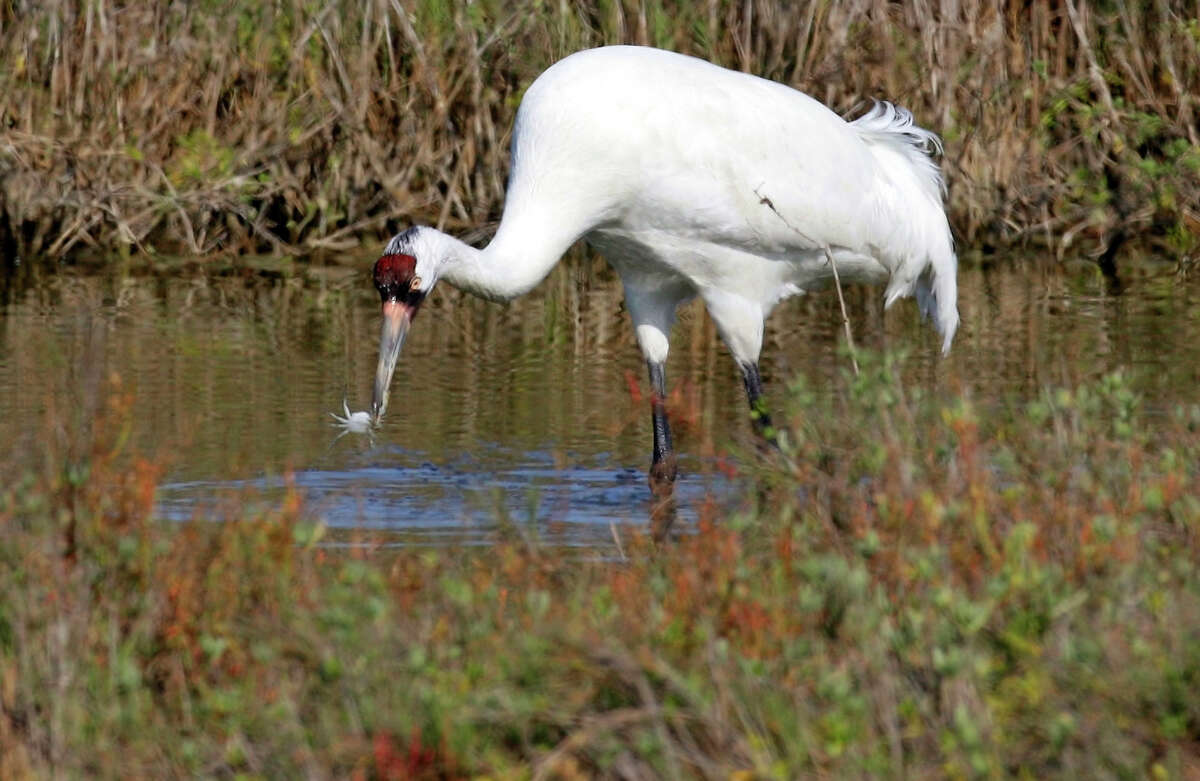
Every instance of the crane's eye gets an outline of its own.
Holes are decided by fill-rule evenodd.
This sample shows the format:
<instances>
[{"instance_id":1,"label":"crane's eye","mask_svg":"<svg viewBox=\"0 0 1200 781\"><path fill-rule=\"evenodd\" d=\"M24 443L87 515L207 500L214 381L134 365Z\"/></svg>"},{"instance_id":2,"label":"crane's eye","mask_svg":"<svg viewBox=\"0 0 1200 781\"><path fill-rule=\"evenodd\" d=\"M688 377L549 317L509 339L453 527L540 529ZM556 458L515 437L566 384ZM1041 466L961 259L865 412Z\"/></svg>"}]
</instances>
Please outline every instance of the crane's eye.
<instances>
[{"instance_id":1,"label":"crane's eye","mask_svg":"<svg viewBox=\"0 0 1200 781\"><path fill-rule=\"evenodd\" d=\"M418 275L411 278L410 286L410 290L414 290L418 289L421 283L421 279Z\"/></svg>"}]
</instances>

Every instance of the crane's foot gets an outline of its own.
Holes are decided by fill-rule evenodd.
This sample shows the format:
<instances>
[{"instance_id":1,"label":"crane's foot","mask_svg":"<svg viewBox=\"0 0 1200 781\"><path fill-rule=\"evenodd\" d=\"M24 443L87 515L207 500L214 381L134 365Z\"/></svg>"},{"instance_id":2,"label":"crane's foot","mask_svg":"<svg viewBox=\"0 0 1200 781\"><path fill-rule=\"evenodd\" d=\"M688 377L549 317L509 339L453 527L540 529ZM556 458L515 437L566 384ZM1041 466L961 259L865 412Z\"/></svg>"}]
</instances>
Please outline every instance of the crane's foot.
<instances>
[{"instance_id":1,"label":"crane's foot","mask_svg":"<svg viewBox=\"0 0 1200 781\"><path fill-rule=\"evenodd\" d=\"M652 496L650 514L650 522L652 538L657 544L666 540L677 516L677 506L674 490L677 473L677 461L674 452L667 452L654 462L650 469L648 481Z\"/></svg>"},{"instance_id":2,"label":"crane's foot","mask_svg":"<svg viewBox=\"0 0 1200 781\"><path fill-rule=\"evenodd\" d=\"M674 484L677 477L677 460L674 452L667 452L652 463L648 477L648 481L652 495L657 499L674 495Z\"/></svg>"},{"instance_id":3,"label":"crane's foot","mask_svg":"<svg viewBox=\"0 0 1200 781\"><path fill-rule=\"evenodd\" d=\"M779 446L777 431L765 411L757 409L752 411L752 422L755 432L758 436L758 449L761 454L768 454L778 452ZM758 407L763 407L760 400Z\"/></svg>"},{"instance_id":4,"label":"crane's foot","mask_svg":"<svg viewBox=\"0 0 1200 781\"><path fill-rule=\"evenodd\" d=\"M652 539L657 545L668 540L677 516L677 504L673 495L661 500L655 500L651 507L650 516L650 526Z\"/></svg>"}]
</instances>

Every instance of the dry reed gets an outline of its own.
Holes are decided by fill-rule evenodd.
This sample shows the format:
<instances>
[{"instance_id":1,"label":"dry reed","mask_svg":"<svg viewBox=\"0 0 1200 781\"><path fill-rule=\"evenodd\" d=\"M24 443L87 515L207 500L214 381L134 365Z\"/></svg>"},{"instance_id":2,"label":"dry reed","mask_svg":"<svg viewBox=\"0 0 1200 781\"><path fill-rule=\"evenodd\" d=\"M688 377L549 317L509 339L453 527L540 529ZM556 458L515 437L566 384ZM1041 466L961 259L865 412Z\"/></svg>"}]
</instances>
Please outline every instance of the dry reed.
<instances>
[{"instance_id":1,"label":"dry reed","mask_svg":"<svg viewBox=\"0 0 1200 781\"><path fill-rule=\"evenodd\" d=\"M501 212L510 123L523 90L545 66L573 50L606 43L650 44L687 52L796 86L848 114L883 95L911 107L921 123L945 135L952 221L963 245L980 248L1042 241L1062 252L1105 250L1103 264L1128 237L1147 237L1186 256L1200 233L1200 142L1196 135L1200 89L1200 6L1181 0L1092 3L1083 0L995 4L974 0L896 4L873 0L795 4L777 0L682 2L580 0L570 3L414 0L145 3L6 0L0 7L0 245L7 257L59 256L84 248L208 253L266 249L295 253L341 250L419 220L455 229L486 228Z\"/></svg>"}]
</instances>

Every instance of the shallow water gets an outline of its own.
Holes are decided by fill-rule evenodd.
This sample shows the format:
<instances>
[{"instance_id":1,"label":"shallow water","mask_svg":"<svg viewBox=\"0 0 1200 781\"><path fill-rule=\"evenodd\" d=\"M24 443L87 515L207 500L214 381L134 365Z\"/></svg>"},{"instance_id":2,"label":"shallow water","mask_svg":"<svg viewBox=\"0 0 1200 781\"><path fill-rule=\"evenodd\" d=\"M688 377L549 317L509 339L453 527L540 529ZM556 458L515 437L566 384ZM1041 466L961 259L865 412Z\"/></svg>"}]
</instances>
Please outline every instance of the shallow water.
<instances>
[{"instance_id":1,"label":"shallow water","mask_svg":"<svg viewBox=\"0 0 1200 781\"><path fill-rule=\"evenodd\" d=\"M377 350L379 303L369 281L370 256L340 265L267 261L129 269L42 266L7 275L0 290L0 442L7 443L6 473L19 467L41 439L85 426L116 384L135 398L129 445L166 466L157 504L164 518L240 517L247 501L273 506L292 486L304 496L308 512L333 527L375 529L405 544L482 543L503 523L557 544L611 545L615 530L645 527L650 502L644 476L651 446L644 373L615 278L601 261L580 255L562 264L536 292L509 305L490 304L439 288L417 316L395 377L388 416L375 436L340 435L329 412L368 406ZM1177 279L1169 262L1142 262L1118 294L1088 264L1066 267L1035 259L1005 258L988 270L965 268L960 275L962 326L950 358L937 358L938 340L907 301L884 313L878 289L849 290L847 300L858 344L877 349L905 347L907 381L972 393L977 401L1027 396L1047 385L1075 382L1126 366L1151 410L1175 400L1194 400L1200 368L1200 283ZM668 365L681 461L679 528L693 524L706 501L736 506L744 489L726 474L751 441L739 376L699 305L683 310ZM845 369L836 296L828 292L786 302L770 319L763 363L769 399L800 371L815 388L834 392Z\"/></svg>"}]
</instances>

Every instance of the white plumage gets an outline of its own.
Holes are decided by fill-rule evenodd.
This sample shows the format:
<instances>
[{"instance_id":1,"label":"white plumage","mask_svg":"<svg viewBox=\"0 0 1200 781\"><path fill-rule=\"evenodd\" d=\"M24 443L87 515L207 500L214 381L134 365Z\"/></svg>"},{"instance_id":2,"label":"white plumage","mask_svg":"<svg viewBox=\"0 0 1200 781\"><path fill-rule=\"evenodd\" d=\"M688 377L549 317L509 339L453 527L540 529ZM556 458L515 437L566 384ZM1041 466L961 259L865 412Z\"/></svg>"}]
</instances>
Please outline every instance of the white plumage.
<instances>
[{"instance_id":1,"label":"white plumage","mask_svg":"<svg viewBox=\"0 0 1200 781\"><path fill-rule=\"evenodd\" d=\"M385 302L411 299L405 325L421 299L439 279L487 298L509 299L536 287L572 244L583 237L600 251L620 275L639 344L659 382L677 305L699 295L745 376L752 403L758 398L757 366L765 318L781 300L825 285L833 278L825 250L832 253L841 281L886 284L886 304L913 294L943 335L943 350L948 350L957 325L955 255L942 203L942 176L928 153L940 145L935 135L916 126L907 111L882 102L862 118L848 123L813 98L783 85L725 69L695 58L649 48L616 46L578 52L549 67L526 91L513 129L511 170L503 219L491 243L480 251L435 230L418 226L390 240L384 254L413 260L405 279L375 278ZM655 419L655 464L670 453L669 432L660 443L658 410ZM391 367L382 388L376 387L376 411L383 411Z\"/></svg>"}]
</instances>

